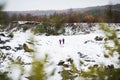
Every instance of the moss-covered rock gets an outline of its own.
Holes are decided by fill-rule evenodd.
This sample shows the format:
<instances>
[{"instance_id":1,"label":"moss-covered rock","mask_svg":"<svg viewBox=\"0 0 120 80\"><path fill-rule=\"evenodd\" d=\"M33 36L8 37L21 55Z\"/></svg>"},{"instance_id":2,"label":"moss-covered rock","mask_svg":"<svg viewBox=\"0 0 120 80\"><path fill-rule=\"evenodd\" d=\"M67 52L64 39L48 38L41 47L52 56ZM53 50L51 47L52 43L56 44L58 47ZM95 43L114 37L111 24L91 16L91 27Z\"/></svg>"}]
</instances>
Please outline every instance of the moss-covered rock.
<instances>
[{"instance_id":1,"label":"moss-covered rock","mask_svg":"<svg viewBox=\"0 0 120 80\"><path fill-rule=\"evenodd\" d=\"M24 43L23 46L23 50L24 48L25 52L34 52L34 50L29 48L27 44Z\"/></svg>"}]
</instances>

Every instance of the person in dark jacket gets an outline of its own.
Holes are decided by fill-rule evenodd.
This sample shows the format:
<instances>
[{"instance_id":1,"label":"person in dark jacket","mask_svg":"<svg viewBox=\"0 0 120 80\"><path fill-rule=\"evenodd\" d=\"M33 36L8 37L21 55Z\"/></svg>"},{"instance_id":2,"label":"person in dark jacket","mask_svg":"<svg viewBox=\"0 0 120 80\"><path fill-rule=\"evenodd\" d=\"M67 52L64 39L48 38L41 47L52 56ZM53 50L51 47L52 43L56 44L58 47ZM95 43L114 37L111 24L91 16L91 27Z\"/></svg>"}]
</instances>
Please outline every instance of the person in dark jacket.
<instances>
[{"instance_id":1,"label":"person in dark jacket","mask_svg":"<svg viewBox=\"0 0 120 80\"><path fill-rule=\"evenodd\" d=\"M59 41L60 45L62 41L60 38Z\"/></svg>"},{"instance_id":2,"label":"person in dark jacket","mask_svg":"<svg viewBox=\"0 0 120 80\"><path fill-rule=\"evenodd\" d=\"M64 45L65 42L65 39L63 37L62 41Z\"/></svg>"}]
</instances>

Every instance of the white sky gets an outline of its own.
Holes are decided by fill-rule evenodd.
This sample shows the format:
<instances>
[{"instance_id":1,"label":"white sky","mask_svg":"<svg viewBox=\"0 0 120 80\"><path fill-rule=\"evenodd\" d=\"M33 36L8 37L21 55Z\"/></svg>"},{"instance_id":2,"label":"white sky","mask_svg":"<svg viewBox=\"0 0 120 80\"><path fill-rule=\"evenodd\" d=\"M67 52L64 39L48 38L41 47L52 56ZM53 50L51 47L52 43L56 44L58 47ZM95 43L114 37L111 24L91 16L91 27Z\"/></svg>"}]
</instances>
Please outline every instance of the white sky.
<instances>
[{"instance_id":1,"label":"white sky","mask_svg":"<svg viewBox=\"0 0 120 80\"><path fill-rule=\"evenodd\" d=\"M6 4L4 10L7 11L18 11L33 10L59 10L73 8L81 8L93 6L105 5L110 3L110 2L114 4L114 3L117 4L115 3L120 3L120 0L0 0L0 4L1 3L4 1Z\"/></svg>"}]
</instances>

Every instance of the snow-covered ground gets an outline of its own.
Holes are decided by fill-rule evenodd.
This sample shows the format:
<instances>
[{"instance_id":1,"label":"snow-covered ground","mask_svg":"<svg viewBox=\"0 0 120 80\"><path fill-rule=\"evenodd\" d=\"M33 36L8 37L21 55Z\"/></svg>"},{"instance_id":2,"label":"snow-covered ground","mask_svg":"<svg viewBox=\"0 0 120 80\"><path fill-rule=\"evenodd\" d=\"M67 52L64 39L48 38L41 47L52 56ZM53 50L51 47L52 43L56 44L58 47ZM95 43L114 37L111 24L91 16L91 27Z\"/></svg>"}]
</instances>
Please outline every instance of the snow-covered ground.
<instances>
[{"instance_id":1,"label":"snow-covered ground","mask_svg":"<svg viewBox=\"0 0 120 80\"><path fill-rule=\"evenodd\" d=\"M34 53L30 53L26 52L22 49L17 51L15 47L19 47L17 46L22 45L25 43L27 43L29 47L35 50L36 52L33 54L39 59L44 58L45 54L48 54L48 63L52 63L53 64L46 68L46 70L48 73L55 68L56 69L56 73L55 76L49 78L48 80L61 80L61 76L57 73L61 70L60 68L62 67L58 66L58 64L60 61L61 60L66 61L66 59L71 58L73 59L78 69L88 70L86 69L91 65L97 64L100 65L100 64L109 65L113 64L115 68L117 68L119 67L118 60L118 54L116 53L114 57L106 58L104 56L104 41L96 41L94 38L97 36L103 36L105 35L101 32L103 31L95 31L88 34L70 35L66 36L62 35L56 36L51 36L37 35L33 35L31 31L29 30L25 32L20 31L14 32L14 38L11 39L11 38L0 36L1 40L9 40L11 41L4 43L6 44L0 44L0 48L2 46L9 46L12 48L9 50L1 49L1 50L3 53L8 55L8 58L4 59L6 60L0 60L4 62L0 62L0 69L1 71L5 71L9 70L6 68L9 66L10 62L8 59L10 57L12 57L15 61L20 60L26 63L30 63L32 60L30 56ZM27 77L31 66L29 65L24 65L25 71L26 69L26 73L25 77L23 77L23 80L27 80L26 76ZM14 68L13 71L11 68L12 74L9 75L11 76L18 75L19 73L18 68ZM65 44L59 44L59 39L61 39L64 38L65 40ZM29 44L30 41L33 40L35 45L34 46ZM80 66L79 64L81 60L84 64L85 65ZM14 77L14 80L17 80L17 77ZM18 74L16 73L17 71L18 73ZM3 33L2 31L1 33Z\"/></svg>"}]
</instances>

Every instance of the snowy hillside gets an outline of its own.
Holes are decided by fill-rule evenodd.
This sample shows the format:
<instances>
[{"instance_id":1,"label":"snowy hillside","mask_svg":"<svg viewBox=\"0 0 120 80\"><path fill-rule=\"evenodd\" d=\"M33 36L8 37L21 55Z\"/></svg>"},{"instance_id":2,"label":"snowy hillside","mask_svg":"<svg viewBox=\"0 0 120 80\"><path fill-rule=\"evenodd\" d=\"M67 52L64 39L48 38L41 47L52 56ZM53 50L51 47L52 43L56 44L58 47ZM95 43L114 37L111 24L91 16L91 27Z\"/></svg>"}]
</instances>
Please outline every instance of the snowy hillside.
<instances>
[{"instance_id":1,"label":"snowy hillside","mask_svg":"<svg viewBox=\"0 0 120 80\"><path fill-rule=\"evenodd\" d=\"M32 58L30 57L34 54L38 59L41 59L45 57L45 54L48 54L48 63L53 64L46 68L46 72L49 73L55 68L56 69L55 73L56 74L48 79L49 80L61 80L61 77L58 72L61 71L61 66L58 66L59 62L61 61L65 61L69 58L72 58L78 69L87 70L89 66L96 64L100 65L104 64L105 65L109 65L113 64L115 68L119 68L120 65L118 63L118 53L114 54L114 57L106 58L104 56L104 50L105 52L104 44L104 40L99 41L95 40L95 37L98 36L103 36L104 38L104 33L103 35L102 31L98 30L98 24L96 28L96 25L93 30L95 31L90 31L90 33L84 33L77 31L76 31L76 35L71 35L73 33L70 28L66 28L66 33L64 34L66 35L53 36L35 35L29 30L28 30L25 32L21 31L21 30L13 32L14 36L13 38L9 37L7 32L0 32L0 54L0 71L8 71L8 67L9 67L11 63L11 58L13 62L14 61L19 61L23 62L25 70L25 74L22 78L22 80L29 80L25 77L29 76L29 72L31 68L31 67L30 63L32 62ZM19 78L17 77L20 73L17 67L13 69L12 68L9 72L9 76L13 77L13 80L17 80ZM30 48L35 50L36 51L32 53L26 52L24 51L23 47L22 47L24 43L28 45ZM65 40L65 44L61 44L59 43L59 39L61 39L64 38ZM79 66L81 60L84 64L84 65ZM33 39L33 41L34 46L29 43L32 42ZM6 55L8 56L4 58L2 57ZM116 27L119 28L119 27L120 26ZM70 34L68 35L65 34ZM79 29L75 29L77 30ZM66 63L67 65L67 62Z\"/></svg>"}]
</instances>

